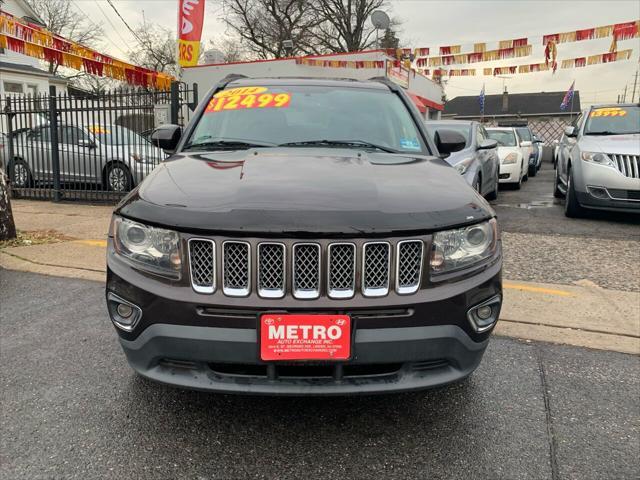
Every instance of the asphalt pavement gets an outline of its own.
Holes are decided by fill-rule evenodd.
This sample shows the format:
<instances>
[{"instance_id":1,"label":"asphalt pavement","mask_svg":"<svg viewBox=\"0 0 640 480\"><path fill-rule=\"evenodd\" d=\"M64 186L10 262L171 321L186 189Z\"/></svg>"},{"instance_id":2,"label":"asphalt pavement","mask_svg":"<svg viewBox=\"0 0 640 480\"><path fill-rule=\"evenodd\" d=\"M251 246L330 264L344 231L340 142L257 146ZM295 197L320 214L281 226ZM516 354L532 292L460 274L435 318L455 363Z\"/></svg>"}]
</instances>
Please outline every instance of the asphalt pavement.
<instances>
[{"instance_id":1,"label":"asphalt pavement","mask_svg":"<svg viewBox=\"0 0 640 480\"><path fill-rule=\"evenodd\" d=\"M490 202L496 211L503 236L504 254L504 277L513 280L517 280L563 284L586 281L601 287L625 291L640 291L640 215L592 211L588 218L578 219L567 218L564 214L564 200L553 198L553 182L555 171L551 163L544 163L537 176L530 178L519 191L507 186L499 191L498 199Z\"/></svg>"},{"instance_id":2,"label":"asphalt pavement","mask_svg":"<svg viewBox=\"0 0 640 480\"><path fill-rule=\"evenodd\" d=\"M105 310L103 283L1 270L0 355L2 390L0 477L9 479L66 478L155 478L165 479L292 478L569 479L637 479L640 475L640 411L640 362L637 356L494 337L479 369L467 381L447 387L419 393L371 397L323 398L285 398L226 396L179 390L140 379L128 368Z\"/></svg>"}]
</instances>

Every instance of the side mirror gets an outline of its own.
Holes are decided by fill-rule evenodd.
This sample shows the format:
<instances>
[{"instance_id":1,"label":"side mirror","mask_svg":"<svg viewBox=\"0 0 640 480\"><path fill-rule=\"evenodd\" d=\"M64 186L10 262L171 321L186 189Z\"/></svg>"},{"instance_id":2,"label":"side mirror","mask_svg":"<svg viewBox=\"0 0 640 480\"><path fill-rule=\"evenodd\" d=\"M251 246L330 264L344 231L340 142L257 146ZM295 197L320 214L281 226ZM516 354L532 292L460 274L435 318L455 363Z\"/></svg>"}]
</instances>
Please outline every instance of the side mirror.
<instances>
[{"instance_id":1,"label":"side mirror","mask_svg":"<svg viewBox=\"0 0 640 480\"><path fill-rule=\"evenodd\" d=\"M444 129L436 131L434 138L437 148L441 154L450 154L464 149L466 145L466 139L461 133L451 130Z\"/></svg>"},{"instance_id":2,"label":"side mirror","mask_svg":"<svg viewBox=\"0 0 640 480\"><path fill-rule=\"evenodd\" d=\"M182 134L182 127L171 124L163 125L155 129L151 134L151 142L156 146L164 150L173 151L176 149Z\"/></svg>"},{"instance_id":3,"label":"side mirror","mask_svg":"<svg viewBox=\"0 0 640 480\"><path fill-rule=\"evenodd\" d=\"M487 139L483 141L482 141L478 147L478 149L483 150L496 148L498 145L497 141L493 139Z\"/></svg>"},{"instance_id":4,"label":"side mirror","mask_svg":"<svg viewBox=\"0 0 640 480\"><path fill-rule=\"evenodd\" d=\"M82 139L78 140L78 146L81 147L89 149L92 149L96 148L96 144L93 141L89 140Z\"/></svg>"},{"instance_id":5,"label":"side mirror","mask_svg":"<svg viewBox=\"0 0 640 480\"><path fill-rule=\"evenodd\" d=\"M532 146L532 142L530 141L522 141L520 144L521 147L528 147Z\"/></svg>"},{"instance_id":6,"label":"side mirror","mask_svg":"<svg viewBox=\"0 0 640 480\"><path fill-rule=\"evenodd\" d=\"M577 137L577 132L575 127L573 126L566 126L564 130L564 134L568 137Z\"/></svg>"}]
</instances>

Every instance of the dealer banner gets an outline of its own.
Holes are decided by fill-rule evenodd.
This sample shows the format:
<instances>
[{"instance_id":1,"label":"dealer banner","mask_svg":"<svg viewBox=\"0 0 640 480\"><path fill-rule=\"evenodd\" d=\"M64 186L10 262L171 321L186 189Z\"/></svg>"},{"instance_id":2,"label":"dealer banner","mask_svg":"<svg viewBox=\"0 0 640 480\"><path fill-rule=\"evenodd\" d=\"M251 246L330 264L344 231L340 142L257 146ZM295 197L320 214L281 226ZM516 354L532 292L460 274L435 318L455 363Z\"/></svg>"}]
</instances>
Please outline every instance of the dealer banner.
<instances>
[{"instance_id":1,"label":"dealer banner","mask_svg":"<svg viewBox=\"0 0 640 480\"><path fill-rule=\"evenodd\" d=\"M179 0L178 25L178 60L181 67L197 65L200 51L200 42L202 33L204 17L205 0Z\"/></svg>"}]
</instances>

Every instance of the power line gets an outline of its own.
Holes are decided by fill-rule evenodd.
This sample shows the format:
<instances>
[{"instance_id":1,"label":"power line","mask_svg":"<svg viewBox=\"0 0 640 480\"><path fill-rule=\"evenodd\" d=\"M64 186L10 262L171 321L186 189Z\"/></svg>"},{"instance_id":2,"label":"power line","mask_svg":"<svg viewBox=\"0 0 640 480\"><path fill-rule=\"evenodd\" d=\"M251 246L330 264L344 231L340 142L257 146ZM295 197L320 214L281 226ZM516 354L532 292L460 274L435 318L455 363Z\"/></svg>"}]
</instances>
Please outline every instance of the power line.
<instances>
[{"instance_id":1,"label":"power line","mask_svg":"<svg viewBox=\"0 0 640 480\"><path fill-rule=\"evenodd\" d=\"M144 42L143 42L137 34L131 27L120 13L113 3L112 0L106 0L107 2L111 7L126 27L140 44L142 46Z\"/></svg>"},{"instance_id":2,"label":"power line","mask_svg":"<svg viewBox=\"0 0 640 480\"><path fill-rule=\"evenodd\" d=\"M82 9L81 7L77 5L76 5L75 2L72 3L76 6L76 10L88 20L90 24L97 28L101 28L101 26L93 21ZM118 43L119 42L116 42L105 33L104 35L110 43L114 46L123 54L125 54L124 50L121 49Z\"/></svg>"},{"instance_id":3,"label":"power line","mask_svg":"<svg viewBox=\"0 0 640 480\"><path fill-rule=\"evenodd\" d=\"M103 10L97 0L94 0L94 2L102 14L103 16L111 26L118 36L126 46L127 42L120 33L120 32ZM119 50L124 53L124 51L118 47Z\"/></svg>"}]
</instances>

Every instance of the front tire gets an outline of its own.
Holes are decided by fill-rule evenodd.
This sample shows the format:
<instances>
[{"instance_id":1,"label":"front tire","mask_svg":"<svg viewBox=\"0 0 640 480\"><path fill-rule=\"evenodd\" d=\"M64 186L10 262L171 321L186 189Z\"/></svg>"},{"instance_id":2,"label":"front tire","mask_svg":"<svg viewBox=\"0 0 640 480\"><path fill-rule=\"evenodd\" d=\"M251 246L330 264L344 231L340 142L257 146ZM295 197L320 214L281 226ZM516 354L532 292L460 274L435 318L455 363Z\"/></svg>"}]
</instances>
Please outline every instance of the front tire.
<instances>
[{"instance_id":1,"label":"front tire","mask_svg":"<svg viewBox=\"0 0 640 480\"><path fill-rule=\"evenodd\" d=\"M556 198L562 198L565 196L564 195L560 189L560 186L559 173L557 169L555 170L554 181L554 189L553 196Z\"/></svg>"},{"instance_id":2,"label":"front tire","mask_svg":"<svg viewBox=\"0 0 640 480\"><path fill-rule=\"evenodd\" d=\"M132 176L128 168L124 165L120 163L110 163L105 169L104 182L106 190L122 193L130 191L133 184Z\"/></svg>"},{"instance_id":3,"label":"front tire","mask_svg":"<svg viewBox=\"0 0 640 480\"><path fill-rule=\"evenodd\" d=\"M499 185L499 168L495 176L494 182L494 189L486 196L487 200L491 200L489 201L496 200L498 197Z\"/></svg>"},{"instance_id":4,"label":"front tire","mask_svg":"<svg viewBox=\"0 0 640 480\"><path fill-rule=\"evenodd\" d=\"M584 208L579 204L575 190L574 185L573 177L573 173L570 169L567 176L567 193L565 201L565 215L570 218L579 218L585 215Z\"/></svg>"},{"instance_id":5,"label":"front tire","mask_svg":"<svg viewBox=\"0 0 640 480\"><path fill-rule=\"evenodd\" d=\"M20 159L15 159L10 163L10 167L12 174L13 179L12 184L13 188L25 188L30 187L33 183L33 178L30 170L28 164L24 160Z\"/></svg>"}]
</instances>

